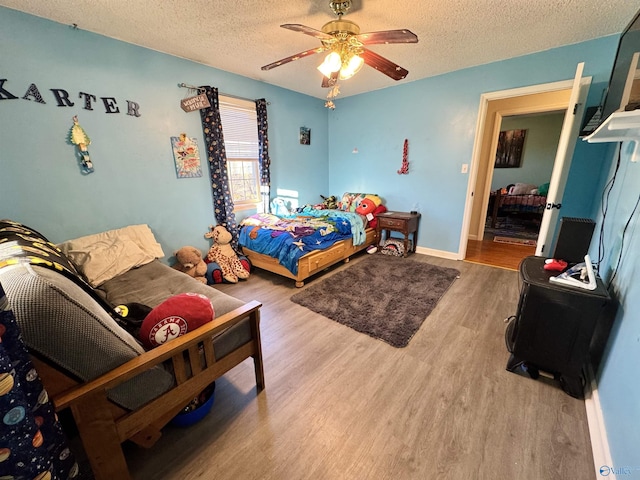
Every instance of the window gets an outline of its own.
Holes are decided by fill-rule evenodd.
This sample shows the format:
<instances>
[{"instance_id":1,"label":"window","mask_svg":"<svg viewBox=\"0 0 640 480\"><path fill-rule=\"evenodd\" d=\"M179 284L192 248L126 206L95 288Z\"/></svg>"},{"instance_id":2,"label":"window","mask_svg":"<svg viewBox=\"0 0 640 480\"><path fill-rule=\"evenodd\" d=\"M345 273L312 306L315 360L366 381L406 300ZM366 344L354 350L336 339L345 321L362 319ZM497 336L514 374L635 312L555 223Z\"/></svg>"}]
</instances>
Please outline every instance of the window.
<instances>
[{"instance_id":1,"label":"window","mask_svg":"<svg viewBox=\"0 0 640 480\"><path fill-rule=\"evenodd\" d=\"M261 202L259 180L260 176L258 158L259 154L256 107L254 102L219 95L221 121L224 135L228 174L231 192L235 207L240 209L254 207Z\"/></svg>"}]
</instances>

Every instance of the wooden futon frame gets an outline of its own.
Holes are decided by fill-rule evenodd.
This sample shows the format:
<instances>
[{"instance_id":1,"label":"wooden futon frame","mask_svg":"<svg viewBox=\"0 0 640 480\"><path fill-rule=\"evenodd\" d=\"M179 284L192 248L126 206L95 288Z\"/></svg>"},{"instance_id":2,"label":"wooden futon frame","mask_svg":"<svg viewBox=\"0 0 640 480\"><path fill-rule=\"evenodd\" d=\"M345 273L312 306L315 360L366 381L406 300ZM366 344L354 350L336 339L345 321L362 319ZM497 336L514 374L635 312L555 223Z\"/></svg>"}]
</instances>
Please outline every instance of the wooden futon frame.
<instances>
[{"instance_id":1,"label":"wooden futon frame","mask_svg":"<svg viewBox=\"0 0 640 480\"><path fill-rule=\"evenodd\" d=\"M259 328L261 303L252 301L232 311L197 329L149 351L90 382L80 383L43 361L33 356L34 364L57 411L70 408L96 480L126 480L131 479L121 445L126 439L144 447L150 447L161 437L161 429L207 386L228 371L248 358L253 356L257 394L265 388ZM159 364L170 360L173 366L176 382L173 388L136 410L130 412L107 399L108 390ZM218 360L215 359L212 337L248 317L251 329L251 340Z\"/></svg>"}]
</instances>

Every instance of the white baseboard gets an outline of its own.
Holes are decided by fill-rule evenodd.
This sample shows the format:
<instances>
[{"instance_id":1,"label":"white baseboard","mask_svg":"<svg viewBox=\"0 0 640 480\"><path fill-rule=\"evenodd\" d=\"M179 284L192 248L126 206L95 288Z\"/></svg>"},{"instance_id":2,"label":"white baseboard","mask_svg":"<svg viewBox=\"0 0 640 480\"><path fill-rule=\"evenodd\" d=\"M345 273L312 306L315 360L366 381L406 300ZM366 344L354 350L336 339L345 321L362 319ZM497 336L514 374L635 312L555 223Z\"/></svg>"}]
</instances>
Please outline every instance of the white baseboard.
<instances>
[{"instance_id":1,"label":"white baseboard","mask_svg":"<svg viewBox=\"0 0 640 480\"><path fill-rule=\"evenodd\" d=\"M613 464L611 456L598 392L596 379L590 367L588 370L588 383L585 392L585 405L594 461L595 478L599 480L605 478L608 480L616 480L616 475L613 469ZM601 467L610 467L606 476L604 476L600 472Z\"/></svg>"},{"instance_id":2,"label":"white baseboard","mask_svg":"<svg viewBox=\"0 0 640 480\"><path fill-rule=\"evenodd\" d=\"M451 252L438 250L424 247L417 246L416 253L434 256L436 257L454 260L460 260L458 253Z\"/></svg>"}]
</instances>

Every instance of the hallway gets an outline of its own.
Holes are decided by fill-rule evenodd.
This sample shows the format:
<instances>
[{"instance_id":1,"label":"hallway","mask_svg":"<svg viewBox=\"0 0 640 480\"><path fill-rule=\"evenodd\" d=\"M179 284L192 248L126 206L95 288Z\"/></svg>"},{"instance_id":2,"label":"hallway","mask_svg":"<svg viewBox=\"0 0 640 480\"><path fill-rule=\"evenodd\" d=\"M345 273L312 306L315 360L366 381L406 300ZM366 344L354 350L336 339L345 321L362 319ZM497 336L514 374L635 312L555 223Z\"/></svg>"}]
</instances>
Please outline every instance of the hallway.
<instances>
[{"instance_id":1,"label":"hallway","mask_svg":"<svg viewBox=\"0 0 640 480\"><path fill-rule=\"evenodd\" d=\"M492 239L486 239L481 241L473 240L468 241L466 256L464 261L481 264L488 265L511 270L517 270L521 260L526 257L535 254L535 246L503 244L494 242Z\"/></svg>"}]
</instances>

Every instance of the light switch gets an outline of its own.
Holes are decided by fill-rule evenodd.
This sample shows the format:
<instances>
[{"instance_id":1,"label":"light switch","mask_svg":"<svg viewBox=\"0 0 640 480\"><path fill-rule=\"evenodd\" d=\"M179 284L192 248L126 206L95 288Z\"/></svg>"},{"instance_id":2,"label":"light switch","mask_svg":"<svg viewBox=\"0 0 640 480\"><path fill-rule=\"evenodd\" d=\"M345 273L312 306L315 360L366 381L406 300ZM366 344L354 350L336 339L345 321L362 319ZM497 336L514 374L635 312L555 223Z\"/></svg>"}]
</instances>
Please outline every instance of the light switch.
<instances>
[{"instance_id":1,"label":"light switch","mask_svg":"<svg viewBox=\"0 0 640 480\"><path fill-rule=\"evenodd\" d=\"M463 173L464 174L468 172L468 164L462 164L461 173Z\"/></svg>"}]
</instances>

